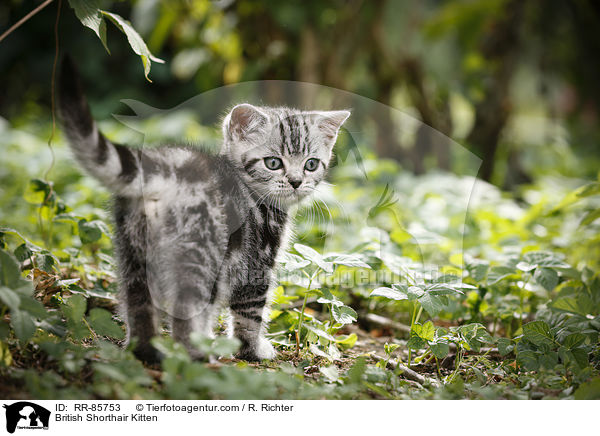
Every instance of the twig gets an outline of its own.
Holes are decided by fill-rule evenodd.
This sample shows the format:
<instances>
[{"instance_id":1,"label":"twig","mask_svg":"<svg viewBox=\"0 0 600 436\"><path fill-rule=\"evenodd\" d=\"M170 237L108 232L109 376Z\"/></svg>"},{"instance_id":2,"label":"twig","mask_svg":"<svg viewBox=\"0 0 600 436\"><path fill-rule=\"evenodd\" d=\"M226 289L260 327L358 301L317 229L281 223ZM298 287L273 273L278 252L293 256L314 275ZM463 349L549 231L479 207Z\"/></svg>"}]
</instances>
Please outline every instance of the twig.
<instances>
[{"instance_id":1,"label":"twig","mask_svg":"<svg viewBox=\"0 0 600 436\"><path fill-rule=\"evenodd\" d=\"M47 0L41 4L37 7L31 11L20 20L12 26L0 36L0 43L8 36L23 24L48 5L54 0Z\"/></svg>"},{"instance_id":2,"label":"twig","mask_svg":"<svg viewBox=\"0 0 600 436\"><path fill-rule=\"evenodd\" d=\"M422 375L402 364L390 359L387 363L394 369L402 372L402 374L406 379L414 381L422 385L425 384L430 384L435 387L439 387L440 383L436 380ZM371 358L377 361L386 359L376 354L371 354Z\"/></svg>"},{"instance_id":3,"label":"twig","mask_svg":"<svg viewBox=\"0 0 600 436\"><path fill-rule=\"evenodd\" d=\"M368 313L360 318L366 319L366 320L384 327L387 327L402 331L406 333L410 333L410 326L397 322L379 315L371 313Z\"/></svg>"}]
</instances>

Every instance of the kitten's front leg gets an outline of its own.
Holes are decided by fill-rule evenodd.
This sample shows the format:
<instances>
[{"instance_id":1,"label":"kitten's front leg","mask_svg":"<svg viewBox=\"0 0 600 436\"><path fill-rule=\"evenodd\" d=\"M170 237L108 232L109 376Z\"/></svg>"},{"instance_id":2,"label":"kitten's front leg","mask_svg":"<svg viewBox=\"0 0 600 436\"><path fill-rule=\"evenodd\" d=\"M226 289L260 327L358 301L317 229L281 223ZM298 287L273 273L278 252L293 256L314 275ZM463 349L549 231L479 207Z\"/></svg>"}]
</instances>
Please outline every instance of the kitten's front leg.
<instances>
[{"instance_id":1,"label":"kitten's front leg","mask_svg":"<svg viewBox=\"0 0 600 436\"><path fill-rule=\"evenodd\" d=\"M266 303L267 299L267 286L261 286L258 293L256 287L246 286L234 293L230 307L233 317L233 335L241 341L241 346L236 356L241 359L249 361L259 361L263 359L274 359L277 353L271 344L265 336L266 324L270 311L270 309Z\"/></svg>"}]
</instances>

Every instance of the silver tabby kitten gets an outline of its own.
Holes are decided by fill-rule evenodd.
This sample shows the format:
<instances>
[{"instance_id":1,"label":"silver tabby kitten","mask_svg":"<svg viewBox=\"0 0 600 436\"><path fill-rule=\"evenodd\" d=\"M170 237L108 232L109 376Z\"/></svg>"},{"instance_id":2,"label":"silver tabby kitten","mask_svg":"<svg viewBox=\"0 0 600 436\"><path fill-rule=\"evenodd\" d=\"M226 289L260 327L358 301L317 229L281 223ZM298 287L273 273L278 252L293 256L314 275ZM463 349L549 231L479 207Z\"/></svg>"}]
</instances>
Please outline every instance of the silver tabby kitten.
<instances>
[{"instance_id":1,"label":"silver tabby kitten","mask_svg":"<svg viewBox=\"0 0 600 436\"><path fill-rule=\"evenodd\" d=\"M211 337L216 317L221 309L228 307L233 318L233 333L242 343L237 357L249 360L271 359L276 353L264 334L269 314L268 297L276 255L284 243L288 219L288 208L313 192L324 177L340 127L350 114L346 111L301 111L284 108L257 107L247 104L236 105L223 122L224 143L218 156L196 147L166 145L151 149L135 149L112 143L99 132L92 118L73 64L67 57L63 63L59 84L60 112L73 153L80 164L114 193L115 245L120 271L121 300L126 309L129 338L136 338L136 356L148 362L159 361L160 356L150 343L151 337L158 335L161 315L167 314L170 318L173 337L184 345L195 358L202 358L189 339L194 331Z\"/></svg>"}]
</instances>

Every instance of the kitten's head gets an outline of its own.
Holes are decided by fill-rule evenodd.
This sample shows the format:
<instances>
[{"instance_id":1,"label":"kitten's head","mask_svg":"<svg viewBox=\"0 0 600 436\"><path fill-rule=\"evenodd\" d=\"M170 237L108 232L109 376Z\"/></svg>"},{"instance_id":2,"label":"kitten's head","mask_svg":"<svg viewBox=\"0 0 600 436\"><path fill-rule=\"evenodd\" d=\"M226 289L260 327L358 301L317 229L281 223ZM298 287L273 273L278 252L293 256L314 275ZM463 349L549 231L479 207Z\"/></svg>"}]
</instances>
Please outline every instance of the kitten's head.
<instances>
[{"instance_id":1,"label":"kitten's head","mask_svg":"<svg viewBox=\"0 0 600 436\"><path fill-rule=\"evenodd\" d=\"M325 176L339 129L351 113L347 111L301 111L283 108L257 107L247 104L241 104L234 107L224 120L223 126L224 144L222 152L240 169L247 184L265 201L284 207L297 202L314 191L319 183Z\"/></svg>"}]
</instances>

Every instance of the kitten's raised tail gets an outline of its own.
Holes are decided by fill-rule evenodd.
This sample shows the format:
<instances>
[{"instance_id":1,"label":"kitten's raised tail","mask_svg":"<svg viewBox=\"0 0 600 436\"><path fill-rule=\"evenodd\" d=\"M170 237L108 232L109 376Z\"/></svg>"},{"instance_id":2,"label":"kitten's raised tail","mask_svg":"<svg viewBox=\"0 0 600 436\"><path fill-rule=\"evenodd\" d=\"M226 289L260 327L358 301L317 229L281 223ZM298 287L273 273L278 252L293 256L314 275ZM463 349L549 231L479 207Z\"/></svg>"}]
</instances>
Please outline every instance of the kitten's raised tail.
<instances>
[{"instance_id":1,"label":"kitten's raised tail","mask_svg":"<svg viewBox=\"0 0 600 436\"><path fill-rule=\"evenodd\" d=\"M63 126L73 152L76 159L85 170L114 192L126 196L138 196L141 189L141 184L139 179L140 171L140 161L139 152L117 144L113 144L100 133L90 111L77 70L71 58L67 54L62 61L58 83L59 110Z\"/></svg>"}]
</instances>

